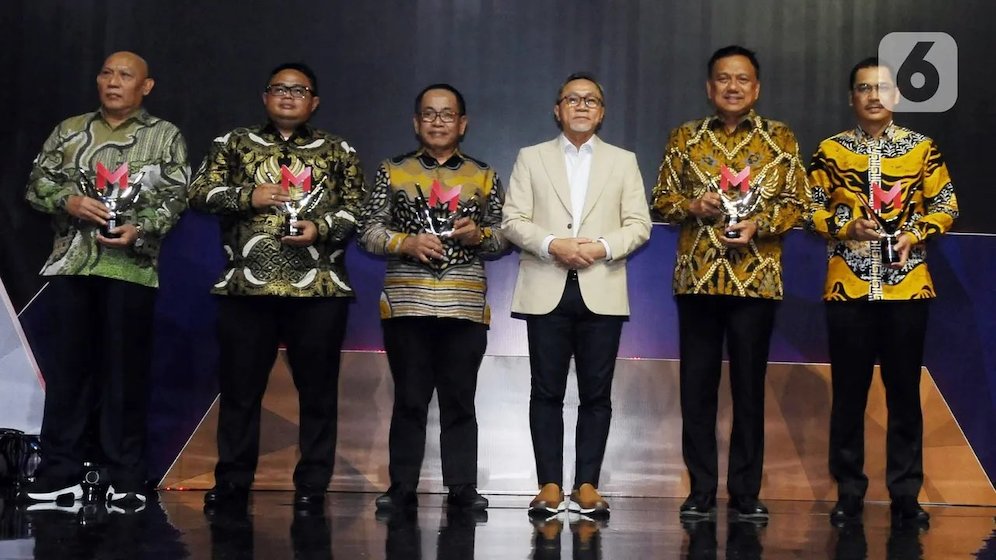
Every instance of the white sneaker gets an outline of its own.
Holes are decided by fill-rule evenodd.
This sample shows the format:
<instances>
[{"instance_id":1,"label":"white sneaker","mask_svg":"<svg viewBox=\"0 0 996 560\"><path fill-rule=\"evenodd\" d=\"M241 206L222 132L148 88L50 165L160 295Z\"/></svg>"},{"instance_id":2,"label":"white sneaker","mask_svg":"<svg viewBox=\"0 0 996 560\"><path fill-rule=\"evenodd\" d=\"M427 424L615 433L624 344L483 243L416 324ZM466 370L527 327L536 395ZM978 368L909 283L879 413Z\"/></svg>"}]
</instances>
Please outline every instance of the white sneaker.
<instances>
[{"instance_id":1,"label":"white sneaker","mask_svg":"<svg viewBox=\"0 0 996 560\"><path fill-rule=\"evenodd\" d=\"M81 485L77 483L71 486L49 490L30 486L23 491L23 495L27 501L34 502L56 502L68 504L82 499L83 493Z\"/></svg>"},{"instance_id":2,"label":"white sneaker","mask_svg":"<svg viewBox=\"0 0 996 560\"><path fill-rule=\"evenodd\" d=\"M140 492L116 492L112 484L107 489L106 498L107 502L113 504L121 504L134 505L137 507L140 503L143 507L147 500L146 496Z\"/></svg>"}]
</instances>

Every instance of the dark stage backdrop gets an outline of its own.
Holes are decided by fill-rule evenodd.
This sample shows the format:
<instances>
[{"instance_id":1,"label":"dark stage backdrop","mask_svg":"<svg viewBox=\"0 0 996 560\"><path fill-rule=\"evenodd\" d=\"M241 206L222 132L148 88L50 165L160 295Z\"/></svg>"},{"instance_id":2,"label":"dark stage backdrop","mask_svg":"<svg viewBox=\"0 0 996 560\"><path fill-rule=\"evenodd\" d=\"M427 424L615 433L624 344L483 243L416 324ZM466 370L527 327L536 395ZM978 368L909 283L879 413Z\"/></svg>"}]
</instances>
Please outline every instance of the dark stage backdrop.
<instances>
[{"instance_id":1,"label":"dark stage backdrop","mask_svg":"<svg viewBox=\"0 0 996 560\"><path fill-rule=\"evenodd\" d=\"M991 172L988 135L996 124L991 57L996 4L989 1L866 0L722 0L697 2L673 0L399 0L384 2L129 0L6 0L0 13L0 66L5 80L0 92L5 124L0 131L0 272L16 308L21 311L42 285L36 274L52 243L46 220L23 203L23 190L33 157L58 120L97 108L94 78L105 55L116 50L131 49L147 57L158 84L146 104L152 113L178 124L187 139L193 165L198 166L211 140L231 128L262 120L260 93L269 69L283 61L305 60L319 73L322 105L313 122L349 140L363 160L369 180L379 160L414 148L410 111L414 94L425 84L448 80L466 94L470 120L464 151L492 163L506 180L518 149L555 136L552 109L557 86L566 75L581 68L596 73L606 88L607 112L602 138L636 152L648 190L652 186L669 129L709 111L704 94L705 60L715 48L736 42L757 50L762 67L761 114L787 122L796 131L806 161L820 140L854 124L847 102L847 72L857 60L876 53L879 40L890 31L945 31L959 47L959 100L944 114L901 114L897 121L936 138L948 159L963 211L958 231L978 234L982 260L992 262L995 223L987 211ZM164 249L162 298L157 326L161 342L156 374L182 384L192 397L160 403L160 417L187 416L213 396L212 303L205 295L221 262L217 228L209 217L188 213ZM990 356L952 377L959 382L946 393L960 419L978 427L970 435L992 478L996 470L991 427L996 369ZM787 301L782 313L800 345L773 348L773 356L802 361L825 361L819 288L821 259L785 263L807 278L806 301ZM380 345L375 302L381 262L352 256L363 291L352 315L348 347L374 349ZM659 340L651 353L642 342L629 354L674 357L675 336L655 336L627 329L627 340ZM655 285L640 296L669 299L670 269L645 257L634 262L659 272ZM520 325L507 319L507 294L496 293L493 342ZM33 343L44 336L44 319L25 327ZM176 422L181 440L191 427L186 420ZM993 335L984 331L983 348L992 347ZM964 282L986 291L987 282ZM976 258L965 256L969 275ZM963 294L970 310L974 293Z\"/></svg>"}]
</instances>

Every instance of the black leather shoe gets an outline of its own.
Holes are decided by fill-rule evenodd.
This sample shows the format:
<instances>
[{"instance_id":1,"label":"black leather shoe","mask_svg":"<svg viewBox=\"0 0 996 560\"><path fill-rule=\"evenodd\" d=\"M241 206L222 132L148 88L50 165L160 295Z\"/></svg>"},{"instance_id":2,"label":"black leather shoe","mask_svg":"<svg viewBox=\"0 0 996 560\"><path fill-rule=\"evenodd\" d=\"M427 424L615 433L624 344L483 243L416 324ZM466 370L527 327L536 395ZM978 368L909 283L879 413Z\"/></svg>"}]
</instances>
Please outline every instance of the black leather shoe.
<instances>
[{"instance_id":1,"label":"black leather shoe","mask_svg":"<svg viewBox=\"0 0 996 560\"><path fill-rule=\"evenodd\" d=\"M841 495L836 503L830 513L830 520L832 524L838 525L856 521L860 519L863 509L863 497L856 495Z\"/></svg>"},{"instance_id":2,"label":"black leather shoe","mask_svg":"<svg viewBox=\"0 0 996 560\"><path fill-rule=\"evenodd\" d=\"M754 496L731 496L728 505L728 509L740 519L747 520L766 520L769 516L768 508Z\"/></svg>"},{"instance_id":3,"label":"black leather shoe","mask_svg":"<svg viewBox=\"0 0 996 560\"><path fill-rule=\"evenodd\" d=\"M375 501L376 508L380 510L398 509L397 510L417 507L417 495L413 486L402 484L392 484L387 492L377 497Z\"/></svg>"},{"instance_id":4,"label":"black leather shoe","mask_svg":"<svg viewBox=\"0 0 996 560\"><path fill-rule=\"evenodd\" d=\"M931 516L920 506L915 496L897 496L892 498L890 509L893 520L908 521L918 523L927 523Z\"/></svg>"},{"instance_id":5,"label":"black leather shoe","mask_svg":"<svg viewBox=\"0 0 996 560\"><path fill-rule=\"evenodd\" d=\"M300 490L295 492L293 504L293 508L295 512L301 512L314 513L322 511L325 503L325 492L319 491L306 491Z\"/></svg>"},{"instance_id":6,"label":"black leather shoe","mask_svg":"<svg viewBox=\"0 0 996 560\"><path fill-rule=\"evenodd\" d=\"M249 489L245 487L228 484L215 484L217 485L204 494L204 503L205 507L233 506L243 506L247 504L249 495Z\"/></svg>"},{"instance_id":7,"label":"black leather shoe","mask_svg":"<svg viewBox=\"0 0 996 560\"><path fill-rule=\"evenodd\" d=\"M447 499L447 504L454 507L480 511L485 509L489 506L489 501L478 493L474 485L468 484L464 485L456 485L449 488Z\"/></svg>"},{"instance_id":8,"label":"black leather shoe","mask_svg":"<svg viewBox=\"0 0 996 560\"><path fill-rule=\"evenodd\" d=\"M714 516L716 512L716 499L714 494L691 493L680 507L678 516L682 519L700 519Z\"/></svg>"}]
</instances>

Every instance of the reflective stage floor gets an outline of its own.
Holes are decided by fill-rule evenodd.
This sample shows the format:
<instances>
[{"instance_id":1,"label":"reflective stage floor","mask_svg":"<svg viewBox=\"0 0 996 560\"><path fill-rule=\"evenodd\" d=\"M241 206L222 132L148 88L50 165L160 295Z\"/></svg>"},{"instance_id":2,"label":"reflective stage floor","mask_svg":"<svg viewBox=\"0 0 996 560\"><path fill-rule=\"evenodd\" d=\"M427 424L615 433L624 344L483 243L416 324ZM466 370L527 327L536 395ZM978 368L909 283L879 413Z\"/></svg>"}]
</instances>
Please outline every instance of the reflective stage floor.
<instances>
[{"instance_id":1,"label":"reflective stage floor","mask_svg":"<svg viewBox=\"0 0 996 560\"><path fill-rule=\"evenodd\" d=\"M676 512L682 500L666 498L611 498L612 516L606 523L567 514L542 522L530 522L525 510L529 496L490 495L491 507L485 515L464 514L444 508L442 494L421 494L418 511L410 515L377 516L371 493L329 493L323 515L295 516L291 506L292 492L254 491L247 513L205 515L202 511L203 491L161 491L159 501L136 513L108 511L103 507L31 510L0 501L0 559L174 559L189 558L222 559L511 559L762 558L767 559L996 558L995 507L926 506L932 517L929 529L890 524L888 503L867 503L862 523L837 529L829 524L830 502L768 501L771 517L766 525L728 521L722 501L717 521L682 525Z\"/></svg>"}]
</instances>

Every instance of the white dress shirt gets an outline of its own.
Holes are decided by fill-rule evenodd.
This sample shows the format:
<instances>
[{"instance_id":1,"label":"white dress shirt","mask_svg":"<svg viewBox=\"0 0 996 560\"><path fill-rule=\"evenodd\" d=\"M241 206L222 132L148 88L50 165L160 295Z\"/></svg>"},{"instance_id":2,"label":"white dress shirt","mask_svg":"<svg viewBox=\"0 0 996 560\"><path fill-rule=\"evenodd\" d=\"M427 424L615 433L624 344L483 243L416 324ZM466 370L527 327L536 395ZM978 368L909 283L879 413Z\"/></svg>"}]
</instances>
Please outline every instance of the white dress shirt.
<instances>
[{"instance_id":1,"label":"white dress shirt","mask_svg":"<svg viewBox=\"0 0 996 560\"><path fill-rule=\"evenodd\" d=\"M584 206L589 186L590 173L595 141L594 135L578 148L562 133L559 138L564 155L564 159L571 196L572 232L574 237L578 236ZM549 248L550 244L556 237L551 234L544 239L543 246L546 258L550 258ZM606 259L611 261L611 253L607 242L603 239L599 238L606 251Z\"/></svg>"}]
</instances>

